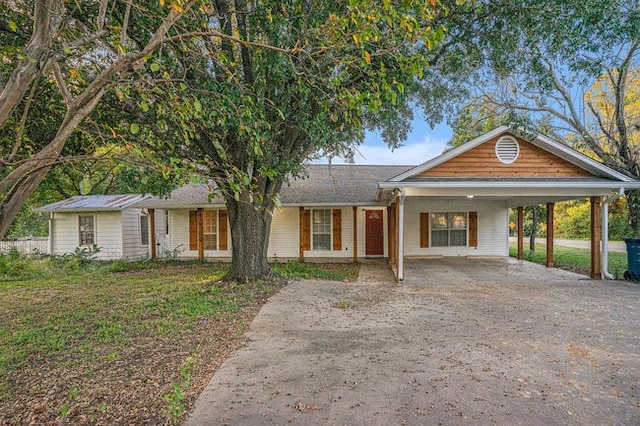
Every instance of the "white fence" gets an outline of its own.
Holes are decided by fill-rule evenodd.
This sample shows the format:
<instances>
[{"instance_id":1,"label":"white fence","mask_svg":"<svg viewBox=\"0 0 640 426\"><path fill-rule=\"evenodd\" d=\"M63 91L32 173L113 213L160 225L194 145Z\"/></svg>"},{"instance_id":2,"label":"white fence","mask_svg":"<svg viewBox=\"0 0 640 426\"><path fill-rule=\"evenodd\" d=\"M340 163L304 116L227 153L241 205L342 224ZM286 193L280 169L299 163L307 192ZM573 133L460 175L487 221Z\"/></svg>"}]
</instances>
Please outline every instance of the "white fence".
<instances>
[{"instance_id":1,"label":"white fence","mask_svg":"<svg viewBox=\"0 0 640 426\"><path fill-rule=\"evenodd\" d=\"M13 241L0 241L0 253L5 253L10 251L14 249L23 254L48 253L48 238L44 237L35 237L31 239L24 239Z\"/></svg>"}]
</instances>

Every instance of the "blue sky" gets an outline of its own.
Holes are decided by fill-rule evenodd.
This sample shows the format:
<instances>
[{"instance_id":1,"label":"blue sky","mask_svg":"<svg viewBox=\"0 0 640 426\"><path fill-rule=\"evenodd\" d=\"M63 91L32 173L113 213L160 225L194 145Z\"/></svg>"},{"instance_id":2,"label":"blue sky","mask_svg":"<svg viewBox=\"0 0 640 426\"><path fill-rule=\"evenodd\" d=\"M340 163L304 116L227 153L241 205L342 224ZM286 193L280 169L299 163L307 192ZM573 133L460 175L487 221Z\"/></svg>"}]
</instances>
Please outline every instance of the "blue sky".
<instances>
[{"instance_id":1,"label":"blue sky","mask_svg":"<svg viewBox=\"0 0 640 426\"><path fill-rule=\"evenodd\" d=\"M374 133L368 133L363 144L359 146L354 158L355 164L404 165L415 165L420 164L442 153L452 133L451 128L445 124L440 124L433 129L423 120L421 113L417 113L412 125L412 131L402 146L392 152L382 140L381 135ZM336 164L345 163L340 159L333 159L331 163ZM327 163L324 158L318 163Z\"/></svg>"}]
</instances>

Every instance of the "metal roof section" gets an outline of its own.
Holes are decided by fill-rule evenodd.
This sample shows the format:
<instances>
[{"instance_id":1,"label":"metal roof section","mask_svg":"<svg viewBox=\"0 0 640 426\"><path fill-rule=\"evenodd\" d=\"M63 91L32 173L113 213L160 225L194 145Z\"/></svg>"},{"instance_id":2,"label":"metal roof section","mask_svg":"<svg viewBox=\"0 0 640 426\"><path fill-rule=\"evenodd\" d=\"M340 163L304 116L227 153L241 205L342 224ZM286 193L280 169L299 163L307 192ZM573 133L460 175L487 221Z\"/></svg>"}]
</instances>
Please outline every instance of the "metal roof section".
<instances>
[{"instance_id":1,"label":"metal roof section","mask_svg":"<svg viewBox=\"0 0 640 426\"><path fill-rule=\"evenodd\" d=\"M559 142L542 135L538 133L534 133L536 137L531 140L523 138L533 145L569 162L587 171L595 176L616 180L620 182L635 182L635 180L608 167L590 158ZM433 168L454 158L461 154L474 148L502 134L507 133L518 137L519 132L508 126L501 126L464 144L450 150L434 158L392 178L387 182L400 182Z\"/></svg>"},{"instance_id":2,"label":"metal roof section","mask_svg":"<svg viewBox=\"0 0 640 426\"><path fill-rule=\"evenodd\" d=\"M150 197L150 195L138 194L121 194L119 195L79 195L34 209L35 212L59 212L82 211L118 211L131 206L136 203L146 198Z\"/></svg>"}]
</instances>

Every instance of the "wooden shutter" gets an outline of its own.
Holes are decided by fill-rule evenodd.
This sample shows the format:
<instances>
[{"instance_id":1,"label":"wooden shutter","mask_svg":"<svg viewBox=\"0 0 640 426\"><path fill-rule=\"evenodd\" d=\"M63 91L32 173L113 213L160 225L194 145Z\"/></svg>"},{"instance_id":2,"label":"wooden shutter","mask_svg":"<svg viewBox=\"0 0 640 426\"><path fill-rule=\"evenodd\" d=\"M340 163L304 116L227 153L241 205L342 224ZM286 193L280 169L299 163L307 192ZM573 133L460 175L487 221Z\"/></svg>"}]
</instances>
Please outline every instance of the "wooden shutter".
<instances>
[{"instance_id":1,"label":"wooden shutter","mask_svg":"<svg viewBox=\"0 0 640 426\"><path fill-rule=\"evenodd\" d=\"M197 211L189 211L189 250L197 250Z\"/></svg>"},{"instance_id":2,"label":"wooden shutter","mask_svg":"<svg viewBox=\"0 0 640 426\"><path fill-rule=\"evenodd\" d=\"M219 233L219 250L228 250L228 231L227 214L226 210L219 210L219 219L218 223Z\"/></svg>"},{"instance_id":3,"label":"wooden shutter","mask_svg":"<svg viewBox=\"0 0 640 426\"><path fill-rule=\"evenodd\" d=\"M342 218L341 213L342 213L341 209L332 209L332 219L333 225L332 229L333 235L333 250L338 251L342 250L342 240L341 242L342 234Z\"/></svg>"},{"instance_id":4,"label":"wooden shutter","mask_svg":"<svg viewBox=\"0 0 640 426\"><path fill-rule=\"evenodd\" d=\"M477 212L469 212L469 247L478 247L478 225Z\"/></svg>"},{"instance_id":5,"label":"wooden shutter","mask_svg":"<svg viewBox=\"0 0 640 426\"><path fill-rule=\"evenodd\" d=\"M305 210L304 208L300 208L300 248L301 252L305 250L311 250L311 228L310 224L311 218L310 210Z\"/></svg>"},{"instance_id":6,"label":"wooden shutter","mask_svg":"<svg viewBox=\"0 0 640 426\"><path fill-rule=\"evenodd\" d=\"M420 248L429 248L429 213L420 213Z\"/></svg>"}]
</instances>

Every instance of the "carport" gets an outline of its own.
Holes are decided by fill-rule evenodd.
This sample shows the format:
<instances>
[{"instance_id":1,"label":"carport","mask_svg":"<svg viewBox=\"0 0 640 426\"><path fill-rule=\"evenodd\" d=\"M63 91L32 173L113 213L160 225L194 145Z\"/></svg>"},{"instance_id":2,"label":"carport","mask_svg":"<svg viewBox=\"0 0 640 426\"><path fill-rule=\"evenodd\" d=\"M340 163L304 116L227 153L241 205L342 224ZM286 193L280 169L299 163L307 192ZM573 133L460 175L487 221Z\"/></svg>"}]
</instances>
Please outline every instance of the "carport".
<instances>
[{"instance_id":1,"label":"carport","mask_svg":"<svg viewBox=\"0 0 640 426\"><path fill-rule=\"evenodd\" d=\"M514 207L518 213L518 258L523 259L523 207L545 205L547 212L547 267L554 267L553 252L554 207L556 202L589 198L591 205L591 278L607 277L608 204L623 194L625 190L640 188L640 183L597 162L558 142L538 134L526 135L507 127L501 127L380 184L377 198L388 202L389 258L391 267L399 281L405 278L404 260L410 258L449 256L508 256L508 210Z\"/></svg>"}]
</instances>

